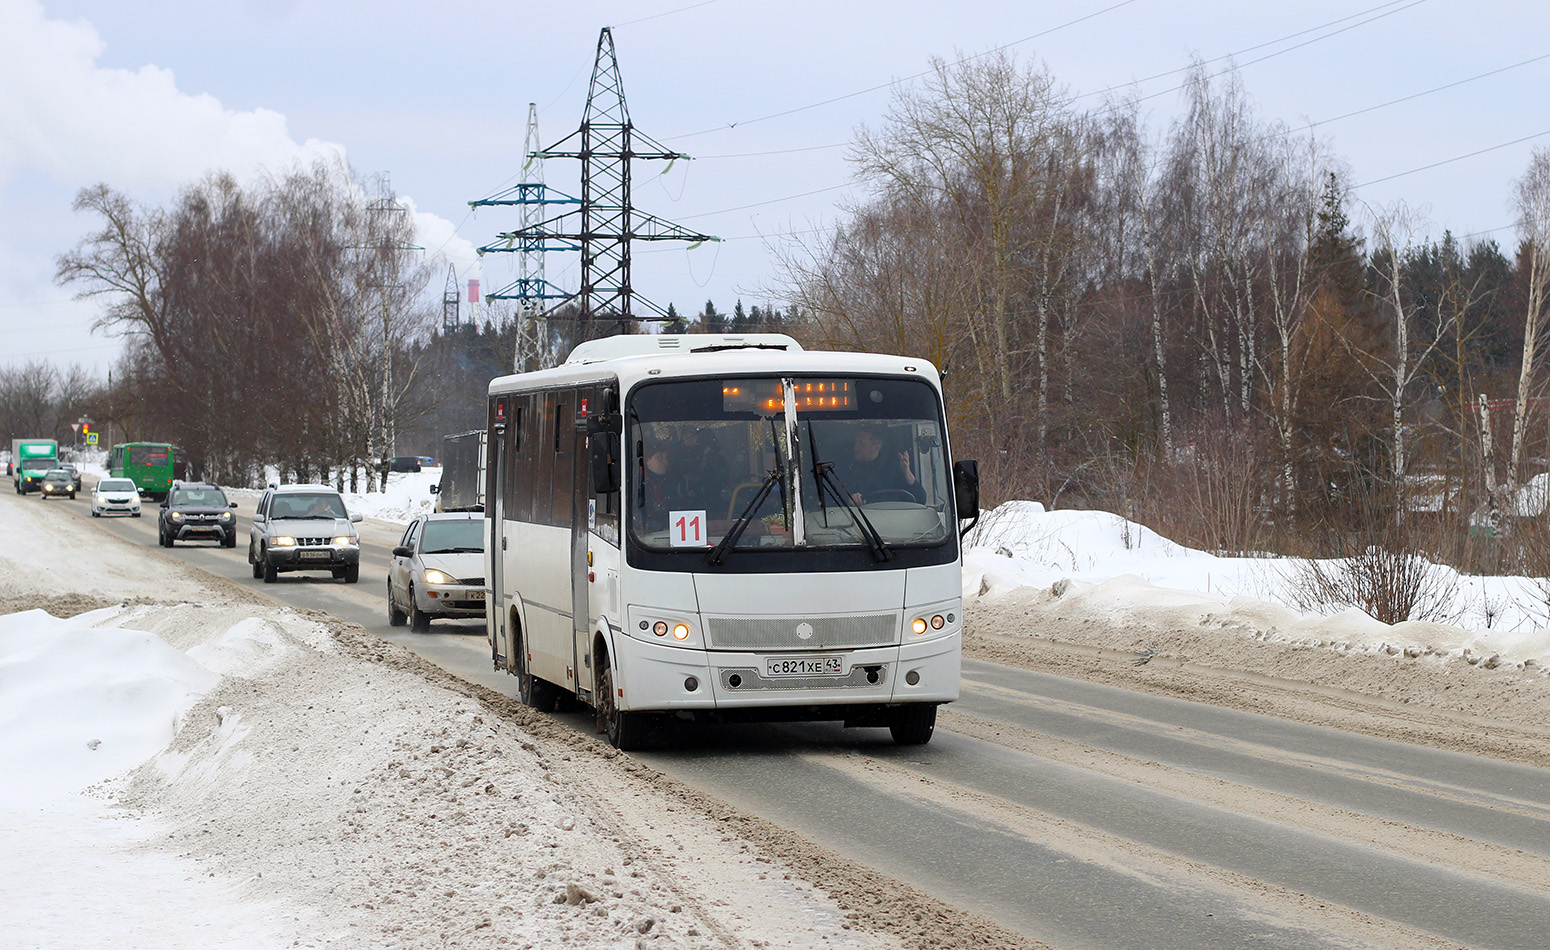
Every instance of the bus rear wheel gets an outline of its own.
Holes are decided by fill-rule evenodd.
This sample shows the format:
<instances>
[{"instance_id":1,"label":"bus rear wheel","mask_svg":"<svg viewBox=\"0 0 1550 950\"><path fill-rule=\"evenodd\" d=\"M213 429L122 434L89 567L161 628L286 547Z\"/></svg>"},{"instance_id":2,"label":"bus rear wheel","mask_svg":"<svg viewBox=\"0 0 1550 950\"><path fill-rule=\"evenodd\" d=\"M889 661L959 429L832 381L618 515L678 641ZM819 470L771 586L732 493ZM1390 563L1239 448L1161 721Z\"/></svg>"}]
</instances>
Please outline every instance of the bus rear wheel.
<instances>
[{"instance_id":1,"label":"bus rear wheel","mask_svg":"<svg viewBox=\"0 0 1550 950\"><path fill-rule=\"evenodd\" d=\"M560 692L554 685L528 672L526 664L525 649L519 653L518 684L518 697L526 705L540 712L549 713L555 712L559 704Z\"/></svg>"},{"instance_id":2,"label":"bus rear wheel","mask_svg":"<svg viewBox=\"0 0 1550 950\"><path fill-rule=\"evenodd\" d=\"M605 733L611 745L622 751L633 751L642 747L646 724L644 714L622 711L617 708L617 695L612 667L604 668L596 707L597 711L599 730Z\"/></svg>"},{"instance_id":3,"label":"bus rear wheel","mask_svg":"<svg viewBox=\"0 0 1550 950\"><path fill-rule=\"evenodd\" d=\"M937 706L933 704L912 704L891 709L888 714L888 726L895 743L901 745L919 745L927 743L933 735L937 712Z\"/></svg>"}]
</instances>

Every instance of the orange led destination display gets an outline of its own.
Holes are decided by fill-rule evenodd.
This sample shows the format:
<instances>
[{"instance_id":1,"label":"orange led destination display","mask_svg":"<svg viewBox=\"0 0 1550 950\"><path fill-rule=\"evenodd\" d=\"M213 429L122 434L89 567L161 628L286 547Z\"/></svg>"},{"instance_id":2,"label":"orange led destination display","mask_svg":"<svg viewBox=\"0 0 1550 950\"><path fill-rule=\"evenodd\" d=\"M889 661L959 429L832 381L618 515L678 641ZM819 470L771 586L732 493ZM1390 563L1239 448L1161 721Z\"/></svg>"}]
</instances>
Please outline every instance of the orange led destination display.
<instances>
[{"instance_id":1,"label":"orange led destination display","mask_svg":"<svg viewBox=\"0 0 1550 950\"><path fill-rule=\"evenodd\" d=\"M847 380L825 379L798 380L794 385L795 407L798 412L839 412L852 411L856 408L854 382ZM723 408L728 411L749 410L778 413L784 410L784 394L779 380L747 380L723 383Z\"/></svg>"}]
</instances>

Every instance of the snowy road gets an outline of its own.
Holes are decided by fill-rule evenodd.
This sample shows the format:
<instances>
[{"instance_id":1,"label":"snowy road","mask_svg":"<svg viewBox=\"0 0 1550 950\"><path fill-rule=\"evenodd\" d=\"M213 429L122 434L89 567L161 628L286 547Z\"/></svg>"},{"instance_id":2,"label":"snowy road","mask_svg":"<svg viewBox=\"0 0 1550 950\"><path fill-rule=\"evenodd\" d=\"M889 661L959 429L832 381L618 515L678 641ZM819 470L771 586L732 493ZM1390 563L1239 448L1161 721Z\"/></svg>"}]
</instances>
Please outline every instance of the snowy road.
<instances>
[{"instance_id":1,"label":"snowy road","mask_svg":"<svg viewBox=\"0 0 1550 950\"><path fill-rule=\"evenodd\" d=\"M766 819L765 845L778 852L809 840L1054 947L1443 947L1541 947L1550 928L1550 771L1117 688L1000 664L967 660L962 701L945 710L935 740L923 749L895 748L884 731L805 725L679 729L638 759L708 794ZM252 579L241 551L181 544L172 555L294 605L326 611L418 652L461 677L511 695L510 678L492 672L481 625L437 623L430 635L407 634L386 625L381 580L398 527L367 521L360 585L293 575L272 586ZM102 529L154 548L154 517L98 523ZM1279 682L1274 687L1327 710L1351 701L1302 684ZM84 504L50 503L58 517L87 517ZM1231 679L1198 669L1211 693L1231 688ZM587 716L559 717L579 731L591 731ZM1090 663L1129 666L1129 659L1097 656Z\"/></svg>"}]
</instances>

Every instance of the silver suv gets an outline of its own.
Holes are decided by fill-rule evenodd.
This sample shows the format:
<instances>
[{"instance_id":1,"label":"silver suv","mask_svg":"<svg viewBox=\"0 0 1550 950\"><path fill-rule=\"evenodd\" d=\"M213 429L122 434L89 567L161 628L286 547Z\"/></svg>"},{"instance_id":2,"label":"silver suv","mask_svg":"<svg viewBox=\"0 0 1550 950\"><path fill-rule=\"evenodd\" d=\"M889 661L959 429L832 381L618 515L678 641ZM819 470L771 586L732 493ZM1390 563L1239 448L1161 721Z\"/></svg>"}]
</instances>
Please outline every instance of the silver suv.
<instances>
[{"instance_id":1,"label":"silver suv","mask_svg":"<svg viewBox=\"0 0 1550 950\"><path fill-rule=\"evenodd\" d=\"M360 538L353 524L362 521L360 513L349 513L339 493L328 485L275 485L264 492L252 519L248 557L255 578L262 577L265 583L273 583L280 572L328 570L335 579L355 584L359 577Z\"/></svg>"}]
</instances>

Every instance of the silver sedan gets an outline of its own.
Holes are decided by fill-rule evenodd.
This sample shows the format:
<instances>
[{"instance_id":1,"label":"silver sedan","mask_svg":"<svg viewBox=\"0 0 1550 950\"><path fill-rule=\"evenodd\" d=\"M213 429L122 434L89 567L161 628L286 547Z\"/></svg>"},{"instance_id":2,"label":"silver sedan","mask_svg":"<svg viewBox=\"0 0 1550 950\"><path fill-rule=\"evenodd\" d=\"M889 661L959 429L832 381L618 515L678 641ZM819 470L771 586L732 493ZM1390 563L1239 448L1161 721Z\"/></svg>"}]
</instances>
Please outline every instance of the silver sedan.
<instances>
[{"instance_id":1,"label":"silver sedan","mask_svg":"<svg viewBox=\"0 0 1550 950\"><path fill-rule=\"evenodd\" d=\"M447 512L419 516L410 523L393 554L388 570L387 611L390 625L400 626L408 622L416 632L427 632L432 618L482 618L485 612L484 559L484 522L482 514L475 512Z\"/></svg>"}]
</instances>

